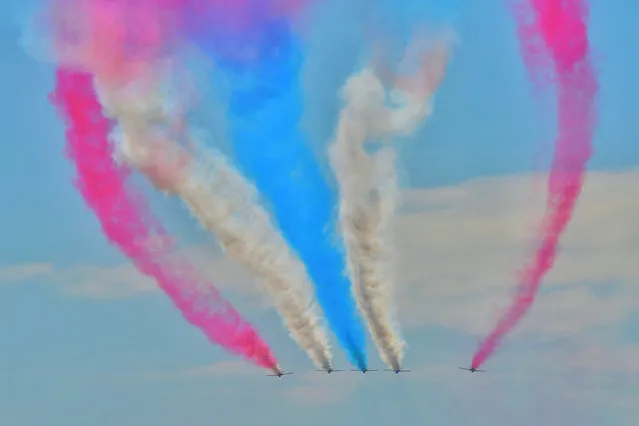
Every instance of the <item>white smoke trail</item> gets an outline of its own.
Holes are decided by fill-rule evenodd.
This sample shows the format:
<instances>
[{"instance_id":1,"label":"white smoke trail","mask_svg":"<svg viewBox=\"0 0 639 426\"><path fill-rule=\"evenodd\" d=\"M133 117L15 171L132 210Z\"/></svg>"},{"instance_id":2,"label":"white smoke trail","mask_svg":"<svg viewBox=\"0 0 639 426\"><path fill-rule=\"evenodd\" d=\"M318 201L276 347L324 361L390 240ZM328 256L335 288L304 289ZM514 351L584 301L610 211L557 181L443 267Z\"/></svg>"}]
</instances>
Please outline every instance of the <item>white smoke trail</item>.
<instances>
[{"instance_id":1,"label":"white smoke trail","mask_svg":"<svg viewBox=\"0 0 639 426\"><path fill-rule=\"evenodd\" d=\"M329 148L329 159L338 183L340 195L339 218L340 229L346 245L348 271L352 279L355 296L362 315L366 318L371 335L379 350L382 359L392 370L400 370L403 359L405 344L400 334L394 311L393 288L394 247L391 241L391 229L399 198L398 178L395 163L396 154L394 149L386 143L374 152L366 147L366 142L381 138L385 143L391 136L412 133L423 119L431 113L431 107L427 102L443 78L448 61L448 43L431 48L423 58L419 75L410 78L396 79L395 89L390 92L391 100L400 105L389 109L385 104L386 93L382 84L372 69L366 69L350 77L341 92L345 105L340 114L335 137Z\"/></svg>"},{"instance_id":2,"label":"white smoke trail","mask_svg":"<svg viewBox=\"0 0 639 426\"><path fill-rule=\"evenodd\" d=\"M120 150L124 160L138 168L158 189L179 195L204 228L216 235L224 251L257 275L271 297L292 337L319 368L330 370L332 357L325 330L320 321L320 309L314 301L311 283L304 265L292 252L283 238L272 223L267 212L259 205L256 189L217 152L206 153L191 140L191 153L177 143L161 134L173 128L181 128L181 119L164 110L158 90L141 90L137 92L110 92L102 94L110 113L118 120L122 130Z\"/></svg>"}]
</instances>

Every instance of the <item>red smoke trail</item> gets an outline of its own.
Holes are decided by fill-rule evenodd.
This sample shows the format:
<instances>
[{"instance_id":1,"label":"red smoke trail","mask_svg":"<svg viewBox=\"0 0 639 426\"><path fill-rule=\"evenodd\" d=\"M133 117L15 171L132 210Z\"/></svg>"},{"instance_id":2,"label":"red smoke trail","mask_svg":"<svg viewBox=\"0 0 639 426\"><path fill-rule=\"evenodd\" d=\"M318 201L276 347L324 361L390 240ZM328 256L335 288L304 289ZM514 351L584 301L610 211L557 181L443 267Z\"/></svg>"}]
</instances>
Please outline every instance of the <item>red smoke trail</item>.
<instances>
[{"instance_id":1,"label":"red smoke trail","mask_svg":"<svg viewBox=\"0 0 639 426\"><path fill-rule=\"evenodd\" d=\"M490 357L506 334L514 328L531 307L542 279L555 263L558 242L572 215L583 184L587 163L592 154L592 139L597 117L596 105L597 81L590 59L586 24L588 13L586 2L581 0L529 0L536 16L531 24L523 14L518 15L519 35L526 64L535 77L541 77L539 70L545 66L552 65L557 84L558 130L553 161L548 182L548 204L540 239L540 245L531 263L520 272L520 282L513 302L493 330L480 345L472 361L472 368L478 368Z\"/></svg>"},{"instance_id":2,"label":"red smoke trail","mask_svg":"<svg viewBox=\"0 0 639 426\"><path fill-rule=\"evenodd\" d=\"M280 371L277 363L269 348L257 333L211 285L204 287L188 263L172 254L173 248L170 238L152 215L141 197L127 185L128 170L116 164L112 158L113 148L108 138L110 123L102 114L102 109L93 88L92 78L89 74L58 70L56 74L56 88L51 99L68 121L66 154L75 162L77 173L75 184L87 204L97 216L108 239L130 258L140 272L153 278L171 299L188 321L201 329L211 342L220 345L230 352L238 354L262 367Z\"/></svg>"}]
</instances>

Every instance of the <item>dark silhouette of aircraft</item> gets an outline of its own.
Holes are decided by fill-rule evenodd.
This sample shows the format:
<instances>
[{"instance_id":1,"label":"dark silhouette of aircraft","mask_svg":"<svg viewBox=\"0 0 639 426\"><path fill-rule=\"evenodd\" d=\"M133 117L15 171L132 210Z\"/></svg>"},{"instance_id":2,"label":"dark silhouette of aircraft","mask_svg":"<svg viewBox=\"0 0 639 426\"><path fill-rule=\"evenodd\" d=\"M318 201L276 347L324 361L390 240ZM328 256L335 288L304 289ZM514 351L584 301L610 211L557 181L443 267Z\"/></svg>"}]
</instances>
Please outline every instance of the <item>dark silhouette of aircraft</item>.
<instances>
[{"instance_id":1,"label":"dark silhouette of aircraft","mask_svg":"<svg viewBox=\"0 0 639 426\"><path fill-rule=\"evenodd\" d=\"M290 375L294 374L293 372L277 371L278 372L274 372L274 374L267 374L267 376L271 376L280 378L285 375Z\"/></svg>"},{"instance_id":2,"label":"dark silhouette of aircraft","mask_svg":"<svg viewBox=\"0 0 639 426\"><path fill-rule=\"evenodd\" d=\"M321 372L325 372L328 374L330 374L334 372L342 372L346 370L332 369L334 368L329 368L327 369L316 369L315 371Z\"/></svg>"},{"instance_id":3,"label":"dark silhouette of aircraft","mask_svg":"<svg viewBox=\"0 0 639 426\"><path fill-rule=\"evenodd\" d=\"M459 367L457 368L464 370L472 372L470 373L481 372L486 372L486 370L477 369L473 367L469 368Z\"/></svg>"},{"instance_id":4,"label":"dark silhouette of aircraft","mask_svg":"<svg viewBox=\"0 0 639 426\"><path fill-rule=\"evenodd\" d=\"M365 368L361 368L363 369L352 369L351 371L357 372L361 372L362 374L366 374L367 372L374 371L380 371L378 370L372 370Z\"/></svg>"},{"instance_id":5,"label":"dark silhouette of aircraft","mask_svg":"<svg viewBox=\"0 0 639 426\"><path fill-rule=\"evenodd\" d=\"M412 370L405 369L401 369L397 368L399 369L384 369L384 371L394 372L395 374L399 374L401 372L411 372Z\"/></svg>"}]
</instances>

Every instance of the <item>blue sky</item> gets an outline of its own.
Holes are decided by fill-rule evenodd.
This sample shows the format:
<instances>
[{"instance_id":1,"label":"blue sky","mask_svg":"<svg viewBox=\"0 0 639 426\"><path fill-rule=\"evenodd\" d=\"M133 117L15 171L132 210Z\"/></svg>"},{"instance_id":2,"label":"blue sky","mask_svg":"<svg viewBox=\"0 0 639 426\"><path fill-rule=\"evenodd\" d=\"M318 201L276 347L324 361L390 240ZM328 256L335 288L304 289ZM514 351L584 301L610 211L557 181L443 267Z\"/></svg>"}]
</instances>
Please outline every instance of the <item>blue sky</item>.
<instances>
[{"instance_id":1,"label":"blue sky","mask_svg":"<svg viewBox=\"0 0 639 426\"><path fill-rule=\"evenodd\" d=\"M502 0L469 1L458 13L447 15L438 9L428 17L453 19L461 41L444 85L437 94L435 115L402 149L405 180L413 189L406 196L405 215L397 221L403 267L398 299L409 345L406 366L415 370L412 375L324 376L303 372L312 368L243 275L221 258L206 235L197 230L178 203L155 196L158 211L184 240L186 247L271 342L284 367L299 372L280 381L268 379L209 344L201 334L186 323L152 284L138 276L100 234L99 226L71 185L72 169L62 154L63 127L45 98L52 85L52 69L25 55L18 43L20 29L13 18L17 2L5 3L0 24L0 46L5 56L1 73L0 124L0 166L6 175L0 184L4 204L0 217L0 422L4 426L98 426L247 425L259 422L286 425L364 424L449 425L634 425L637 417L639 336L638 246L639 232L637 196L639 153L635 100L639 98L639 85L631 78L639 74L639 34L634 21L639 5L631 0L592 1L591 35L600 70L600 120L589 179L579 210L564 242L562 255L531 315L488 366L492 374L481 377L460 374L455 367L470 360L477 336L487 330L498 306L506 302L514 271L524 259L535 222L543 205L543 177L516 176L547 164L553 126L551 98L534 99L517 48L513 21ZM360 14L354 5L338 10L338 1L329 0L308 31L310 47L304 83L308 94L304 125L311 141L319 146L330 136L339 106L335 92L356 63L362 38L351 24ZM382 366L370 344L371 368ZM336 353L336 364L346 366L344 355ZM414 13L395 14L414 21Z\"/></svg>"}]
</instances>

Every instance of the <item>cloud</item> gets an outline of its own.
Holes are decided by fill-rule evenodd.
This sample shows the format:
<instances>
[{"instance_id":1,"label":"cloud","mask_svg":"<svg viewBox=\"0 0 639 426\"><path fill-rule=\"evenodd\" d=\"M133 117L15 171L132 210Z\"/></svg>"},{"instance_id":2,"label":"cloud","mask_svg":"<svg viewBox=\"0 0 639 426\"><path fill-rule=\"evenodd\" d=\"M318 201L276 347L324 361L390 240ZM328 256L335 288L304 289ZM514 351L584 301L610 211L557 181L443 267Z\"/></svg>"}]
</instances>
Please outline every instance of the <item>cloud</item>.
<instances>
[{"instance_id":1,"label":"cloud","mask_svg":"<svg viewBox=\"0 0 639 426\"><path fill-rule=\"evenodd\" d=\"M540 176L512 176L478 179L450 188L407 191L403 211L397 226L397 246L400 254L398 296L403 323L408 326L436 324L478 334L485 333L496 319L500 308L505 307L516 284L516 273L529 257L534 246L536 227L543 213L546 192L535 185L544 177ZM574 218L561 243L561 250L556 265L544 281L543 290L529 317L522 323L521 332L572 334L595 327L619 323L639 307L639 225L639 200L632 196L639 181L639 171L630 171L621 173L590 173Z\"/></svg>"},{"instance_id":2,"label":"cloud","mask_svg":"<svg viewBox=\"0 0 639 426\"><path fill-rule=\"evenodd\" d=\"M108 300L138 296L154 292L159 290L155 281L137 271L133 265L128 262L113 266L105 266L85 264L62 268L56 268L51 265L39 264L28 264L0 269L0 283L16 281L16 278L25 279L37 275L46 282L54 285L66 294L89 299L103 299ZM181 248L176 255L188 260L204 280L204 285L214 284L218 289L231 292L255 301L264 309L272 306L251 275L233 260L223 257L220 251L208 245Z\"/></svg>"},{"instance_id":3,"label":"cloud","mask_svg":"<svg viewBox=\"0 0 639 426\"><path fill-rule=\"evenodd\" d=\"M496 319L500 309L506 306L516 282L516 271L523 265L534 247L535 232L543 212L545 199L544 174L481 178L444 188L406 190L396 229L396 245L399 254L397 296L402 323L406 327L440 325L475 334L484 334ZM616 173L590 172L573 221L567 230L556 265L544 282L542 293L529 316L517 332L569 335L601 326L619 323L639 307L639 223L639 199L633 196L639 183L639 170ZM14 282L37 276L49 280L66 293L82 297L108 299L133 296L155 291L158 286L127 263L114 267L83 265L60 269L47 264L28 264L0 269L0 283ZM249 273L236 263L209 246L185 248L181 254L190 260L204 276L211 279L223 292L233 292L266 308L272 306Z\"/></svg>"},{"instance_id":4,"label":"cloud","mask_svg":"<svg viewBox=\"0 0 639 426\"><path fill-rule=\"evenodd\" d=\"M639 183L639 170L615 173L590 173L573 219L564 235L556 264L544 281L537 301L508 342L509 354L492 363L491 374L471 376L454 371L460 356L439 348L430 348L431 360L406 378L446 389L461 397L469 394L502 395L507 400L515 389L533 393L542 399L568 401L577 406L601 407L636 411L639 345L625 341L620 327L639 309L639 262L639 199L633 196ZM518 271L532 255L537 228L545 208L545 175L520 175L476 179L453 187L407 191L397 229L397 247L400 254L398 294L402 323L406 328L436 325L480 336L488 332L502 309L509 304Z\"/></svg>"},{"instance_id":5,"label":"cloud","mask_svg":"<svg viewBox=\"0 0 639 426\"><path fill-rule=\"evenodd\" d=\"M24 263L24 264L0 267L0 285L5 284L11 284L18 283L32 279L49 275L53 270L52 264L46 263Z\"/></svg>"},{"instance_id":6,"label":"cloud","mask_svg":"<svg viewBox=\"0 0 639 426\"><path fill-rule=\"evenodd\" d=\"M533 387L536 393L557 399L560 394L574 403L627 409L636 394L629 383L639 375L636 359L639 355L639 345L625 343L616 330L639 306L639 201L633 194L639 185L639 170L619 173L590 173L574 218L563 239L557 263L542 285L542 291L530 314L511 337L526 336L521 345L509 344L511 356L500 358L498 365L486 376L472 376L456 371L460 354L452 354L448 349L431 347L426 351L420 342L412 342L411 349L421 360L425 355L430 361L406 376L406 380L428 383L466 398L471 379L473 392L504 393L504 383L524 389ZM396 244L399 256L397 297L403 326L408 329L436 325L480 336L488 331L516 285L516 271L525 263L534 248L536 229L545 210L544 175L522 175L482 178L445 188L406 190L396 229ZM280 393L303 404L330 404L342 402L362 384L358 375L303 374L292 376ZM241 268L218 255L194 247L188 257L213 276L218 275L225 290L239 292L249 299L259 294ZM221 364L210 367L182 371L180 377L256 374L243 364Z\"/></svg>"},{"instance_id":7,"label":"cloud","mask_svg":"<svg viewBox=\"0 0 639 426\"><path fill-rule=\"evenodd\" d=\"M132 296L153 291L157 288L154 281L143 275L127 264L109 267L90 265L80 265L68 268L58 269L49 277L49 281L57 286L66 294L93 299L112 299Z\"/></svg>"},{"instance_id":8,"label":"cloud","mask_svg":"<svg viewBox=\"0 0 639 426\"><path fill-rule=\"evenodd\" d=\"M529 349L500 359L488 367L489 373L471 375L456 369L453 354L447 354L440 359L413 369L413 373L405 376L406 380L425 384L451 394L462 400L498 409L499 405L514 403L523 394L528 401L535 399L537 403L553 405L565 414L579 411L586 406L589 410L610 409L629 414L639 413L636 402L639 397L639 390L636 385L639 373L636 361L639 351L639 344L624 344L605 335L592 335L582 336L550 346L541 346L529 341ZM553 424L567 424L564 422L549 422Z\"/></svg>"},{"instance_id":9,"label":"cloud","mask_svg":"<svg viewBox=\"0 0 639 426\"><path fill-rule=\"evenodd\" d=\"M540 174L478 178L452 187L404 190L404 202L396 226L396 245L399 254L397 296L402 324L407 328L428 325L440 325L479 335L488 331L502 308L506 306L516 282L516 271L523 265L534 247L535 232L544 210L545 194L543 186L545 176ZM516 333L570 335L598 327L622 322L632 312L639 309L639 233L639 200L632 195L639 184L639 170L616 173L590 172L574 218L566 233L556 265L544 282L539 299ZM0 283L16 282L37 277L53 283L65 293L81 297L107 299L136 296L154 291L158 288L153 281L139 273L129 263L113 266L79 265L67 268L55 268L44 262L0 268ZM188 247L180 253L194 264L204 277L210 278L223 291L232 292L269 308L268 300L248 272L211 246Z\"/></svg>"}]
</instances>

